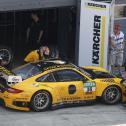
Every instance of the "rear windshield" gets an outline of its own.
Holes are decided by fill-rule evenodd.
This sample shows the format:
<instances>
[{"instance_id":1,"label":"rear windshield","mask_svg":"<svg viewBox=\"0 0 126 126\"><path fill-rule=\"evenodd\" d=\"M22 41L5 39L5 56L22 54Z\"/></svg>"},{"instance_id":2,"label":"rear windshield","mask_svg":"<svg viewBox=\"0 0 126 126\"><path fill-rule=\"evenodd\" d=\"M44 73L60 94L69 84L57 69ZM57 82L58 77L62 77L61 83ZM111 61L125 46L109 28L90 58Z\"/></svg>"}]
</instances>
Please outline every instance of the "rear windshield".
<instances>
[{"instance_id":1,"label":"rear windshield","mask_svg":"<svg viewBox=\"0 0 126 126\"><path fill-rule=\"evenodd\" d=\"M21 76L23 80L24 80L38 74L42 72L41 67L39 65L33 64L28 64L26 65L25 65L20 68L12 70L12 72L16 74L17 75Z\"/></svg>"}]
</instances>

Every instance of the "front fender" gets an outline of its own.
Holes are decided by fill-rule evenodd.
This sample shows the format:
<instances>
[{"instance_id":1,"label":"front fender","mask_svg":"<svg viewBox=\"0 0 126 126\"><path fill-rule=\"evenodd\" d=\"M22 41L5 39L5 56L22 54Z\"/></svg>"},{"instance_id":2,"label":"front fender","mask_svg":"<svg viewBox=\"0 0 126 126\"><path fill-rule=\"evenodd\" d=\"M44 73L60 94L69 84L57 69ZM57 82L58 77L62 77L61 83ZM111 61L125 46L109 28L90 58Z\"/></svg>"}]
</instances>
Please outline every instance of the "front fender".
<instances>
[{"instance_id":1,"label":"front fender","mask_svg":"<svg viewBox=\"0 0 126 126\"><path fill-rule=\"evenodd\" d=\"M96 96L101 97L106 88L110 86L114 86L113 85L118 87L122 93L122 88L120 84L112 83L102 83L98 82L97 84L96 82Z\"/></svg>"}]
</instances>

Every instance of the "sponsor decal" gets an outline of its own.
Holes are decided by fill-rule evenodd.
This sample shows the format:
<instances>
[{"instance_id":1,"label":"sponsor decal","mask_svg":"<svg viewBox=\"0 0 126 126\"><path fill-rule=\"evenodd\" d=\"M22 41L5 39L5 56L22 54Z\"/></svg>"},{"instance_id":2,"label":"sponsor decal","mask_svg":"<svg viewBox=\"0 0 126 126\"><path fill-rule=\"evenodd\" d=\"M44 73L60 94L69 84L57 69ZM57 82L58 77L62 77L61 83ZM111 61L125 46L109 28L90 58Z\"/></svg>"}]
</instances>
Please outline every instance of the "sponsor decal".
<instances>
[{"instance_id":1,"label":"sponsor decal","mask_svg":"<svg viewBox=\"0 0 126 126\"><path fill-rule=\"evenodd\" d=\"M59 68L75 68L75 67L69 64L67 65L61 65L51 66L43 69L45 70L49 70Z\"/></svg>"},{"instance_id":2,"label":"sponsor decal","mask_svg":"<svg viewBox=\"0 0 126 126\"><path fill-rule=\"evenodd\" d=\"M21 101L24 100L28 100L28 98L15 98L14 101L21 100Z\"/></svg>"},{"instance_id":3,"label":"sponsor decal","mask_svg":"<svg viewBox=\"0 0 126 126\"><path fill-rule=\"evenodd\" d=\"M92 95L90 96L86 96L83 98L88 99L94 99L94 96Z\"/></svg>"},{"instance_id":4,"label":"sponsor decal","mask_svg":"<svg viewBox=\"0 0 126 126\"><path fill-rule=\"evenodd\" d=\"M22 77L20 76L8 76L8 82L11 82L9 83L13 82L17 83L18 82L22 82Z\"/></svg>"},{"instance_id":5,"label":"sponsor decal","mask_svg":"<svg viewBox=\"0 0 126 126\"><path fill-rule=\"evenodd\" d=\"M66 97L61 99L63 100L61 101L65 101L74 100L79 100L81 98L79 97Z\"/></svg>"},{"instance_id":6,"label":"sponsor decal","mask_svg":"<svg viewBox=\"0 0 126 126\"><path fill-rule=\"evenodd\" d=\"M94 22L93 35L93 45L92 58L92 63L95 64L99 64L99 60L100 46L100 41L101 37L100 39L101 25L101 16L95 15L94 18Z\"/></svg>"},{"instance_id":7,"label":"sponsor decal","mask_svg":"<svg viewBox=\"0 0 126 126\"><path fill-rule=\"evenodd\" d=\"M0 73L2 74L3 73L7 75L13 75L11 72L4 68L5 67L0 66Z\"/></svg>"},{"instance_id":8,"label":"sponsor decal","mask_svg":"<svg viewBox=\"0 0 126 126\"><path fill-rule=\"evenodd\" d=\"M105 35L105 24L106 20L105 16L94 15L94 23L93 27L94 25L93 32L93 44L92 59L92 64L99 65L102 67L104 66L104 52L105 48L104 50Z\"/></svg>"},{"instance_id":9,"label":"sponsor decal","mask_svg":"<svg viewBox=\"0 0 126 126\"><path fill-rule=\"evenodd\" d=\"M63 97L65 98L60 98L56 100L58 101L69 101L78 100L82 99L79 97Z\"/></svg>"},{"instance_id":10,"label":"sponsor decal","mask_svg":"<svg viewBox=\"0 0 126 126\"><path fill-rule=\"evenodd\" d=\"M96 8L105 9L106 7L106 5L103 5L95 3L85 3L86 6Z\"/></svg>"},{"instance_id":11,"label":"sponsor decal","mask_svg":"<svg viewBox=\"0 0 126 126\"><path fill-rule=\"evenodd\" d=\"M95 82L88 82L84 83L84 92L88 93L86 92L92 92L96 91L96 86Z\"/></svg>"}]
</instances>

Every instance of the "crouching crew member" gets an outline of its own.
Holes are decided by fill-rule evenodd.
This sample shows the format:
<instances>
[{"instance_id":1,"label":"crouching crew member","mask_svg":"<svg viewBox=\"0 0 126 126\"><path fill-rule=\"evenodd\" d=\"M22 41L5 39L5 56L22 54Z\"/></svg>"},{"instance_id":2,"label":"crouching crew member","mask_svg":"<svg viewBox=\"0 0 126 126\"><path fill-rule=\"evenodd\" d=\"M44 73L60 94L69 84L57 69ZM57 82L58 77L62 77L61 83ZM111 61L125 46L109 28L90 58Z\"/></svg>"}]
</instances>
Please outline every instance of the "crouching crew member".
<instances>
[{"instance_id":1,"label":"crouching crew member","mask_svg":"<svg viewBox=\"0 0 126 126\"><path fill-rule=\"evenodd\" d=\"M48 47L47 46L44 46L40 47L40 49L31 51L25 58L24 61L27 62L33 62L41 60L49 59L50 55L50 51Z\"/></svg>"}]
</instances>

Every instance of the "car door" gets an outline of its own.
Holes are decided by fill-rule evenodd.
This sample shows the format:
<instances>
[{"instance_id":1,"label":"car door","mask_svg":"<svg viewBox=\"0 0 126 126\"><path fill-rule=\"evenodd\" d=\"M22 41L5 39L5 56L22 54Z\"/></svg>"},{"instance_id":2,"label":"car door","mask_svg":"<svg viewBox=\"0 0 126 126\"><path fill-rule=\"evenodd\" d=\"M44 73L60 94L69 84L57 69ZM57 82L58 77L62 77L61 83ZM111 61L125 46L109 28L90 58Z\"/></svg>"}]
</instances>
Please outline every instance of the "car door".
<instances>
[{"instance_id":1,"label":"car door","mask_svg":"<svg viewBox=\"0 0 126 126\"><path fill-rule=\"evenodd\" d=\"M94 83L89 81L84 75L80 73L76 70L70 69L54 69L56 70L52 70L48 73L36 79L37 83L43 84L47 86L52 88L55 93L55 99L52 100L60 102L66 102L66 103L70 102L70 103L74 101L76 102L80 102L86 100L92 99L95 98L95 92L92 93L92 84L94 84Z\"/></svg>"},{"instance_id":2,"label":"car door","mask_svg":"<svg viewBox=\"0 0 126 126\"><path fill-rule=\"evenodd\" d=\"M84 82L84 78L83 76L72 69L61 69L63 70L58 70L53 72L54 77L55 77L57 88L61 87L60 88L60 95L62 96L62 100L65 102L79 101L84 99L84 92L83 87L84 85L83 80Z\"/></svg>"},{"instance_id":3,"label":"car door","mask_svg":"<svg viewBox=\"0 0 126 126\"><path fill-rule=\"evenodd\" d=\"M62 99L63 97L60 92L61 92L62 88L62 86L58 85L55 79L52 71L50 71L50 72L43 75L37 78L35 82L38 84L41 84L39 85L44 86L48 88L49 89L51 89L51 92L50 92L53 97L53 101L54 105L56 103L62 103Z\"/></svg>"}]
</instances>

